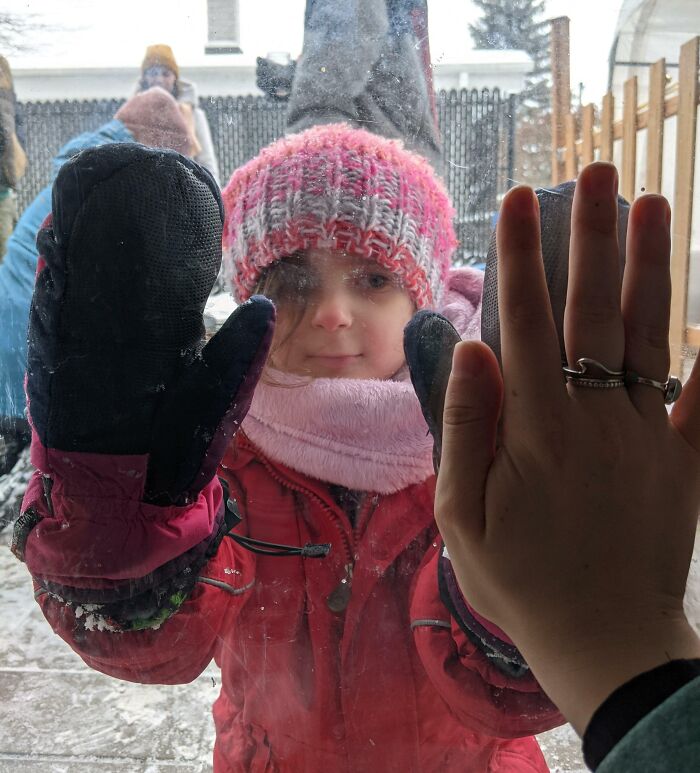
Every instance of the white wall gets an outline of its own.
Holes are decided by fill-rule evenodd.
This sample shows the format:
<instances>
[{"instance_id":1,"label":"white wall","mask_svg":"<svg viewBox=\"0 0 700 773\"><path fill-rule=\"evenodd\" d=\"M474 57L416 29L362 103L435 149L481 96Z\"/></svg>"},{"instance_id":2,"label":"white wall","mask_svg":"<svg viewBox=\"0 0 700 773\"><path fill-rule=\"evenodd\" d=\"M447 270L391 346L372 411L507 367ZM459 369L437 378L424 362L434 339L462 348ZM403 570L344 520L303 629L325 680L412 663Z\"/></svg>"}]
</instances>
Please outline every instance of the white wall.
<instances>
[{"instance_id":1,"label":"white wall","mask_svg":"<svg viewBox=\"0 0 700 773\"><path fill-rule=\"evenodd\" d=\"M124 98L132 94L139 75L139 67L113 67L109 68L31 69L14 69L15 87L19 101L36 101L70 99ZM517 93L523 88L526 73L532 68L531 59L523 52L511 51L475 52L474 60L465 62L445 62L434 65L434 84L437 89L466 88L497 88L510 93ZM208 96L261 94L255 84L255 65L181 67L181 77L194 82L200 95Z\"/></svg>"}]
</instances>

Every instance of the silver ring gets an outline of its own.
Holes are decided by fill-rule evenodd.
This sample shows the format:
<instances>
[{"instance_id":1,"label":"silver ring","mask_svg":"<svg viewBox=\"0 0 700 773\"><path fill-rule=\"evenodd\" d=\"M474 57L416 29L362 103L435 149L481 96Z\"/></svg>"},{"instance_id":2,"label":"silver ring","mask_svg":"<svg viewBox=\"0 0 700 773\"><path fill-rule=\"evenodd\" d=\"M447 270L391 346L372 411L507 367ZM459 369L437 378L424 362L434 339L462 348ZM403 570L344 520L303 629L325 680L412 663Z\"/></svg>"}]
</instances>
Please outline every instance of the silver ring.
<instances>
[{"instance_id":1,"label":"silver ring","mask_svg":"<svg viewBox=\"0 0 700 773\"><path fill-rule=\"evenodd\" d=\"M577 360L578 369L569 367L563 367L567 382L577 386L600 389L612 389L626 386L625 371L614 371L607 368L599 362L593 359L584 357Z\"/></svg>"},{"instance_id":2,"label":"silver ring","mask_svg":"<svg viewBox=\"0 0 700 773\"><path fill-rule=\"evenodd\" d=\"M567 381L575 386L602 389L608 389L634 385L643 385L655 388L663 392L665 404L670 405L680 397L682 390L682 385L678 377L669 377L665 383L644 377L632 371L614 371L607 368L599 362L593 359L584 357L577 360L577 368L563 367Z\"/></svg>"},{"instance_id":3,"label":"silver ring","mask_svg":"<svg viewBox=\"0 0 700 773\"><path fill-rule=\"evenodd\" d=\"M680 396L682 391L682 384L678 378L671 376L664 382L658 381L641 376L631 371L627 371L625 378L626 384L631 385L638 384L652 387L661 390L664 395L664 403L669 405L676 401Z\"/></svg>"}]
</instances>

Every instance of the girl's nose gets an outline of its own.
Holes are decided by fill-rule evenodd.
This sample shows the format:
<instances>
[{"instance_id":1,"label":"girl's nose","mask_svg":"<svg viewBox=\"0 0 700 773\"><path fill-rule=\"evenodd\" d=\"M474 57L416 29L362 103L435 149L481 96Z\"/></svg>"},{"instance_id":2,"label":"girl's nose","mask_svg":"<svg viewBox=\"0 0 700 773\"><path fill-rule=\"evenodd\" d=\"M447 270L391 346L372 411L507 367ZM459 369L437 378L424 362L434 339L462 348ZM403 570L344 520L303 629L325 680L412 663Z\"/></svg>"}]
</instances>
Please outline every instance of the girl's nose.
<instances>
[{"instance_id":1,"label":"girl's nose","mask_svg":"<svg viewBox=\"0 0 700 773\"><path fill-rule=\"evenodd\" d=\"M313 302L311 325L330 331L349 327L352 322L352 316L351 301L347 294L339 287L336 291L324 292Z\"/></svg>"}]
</instances>

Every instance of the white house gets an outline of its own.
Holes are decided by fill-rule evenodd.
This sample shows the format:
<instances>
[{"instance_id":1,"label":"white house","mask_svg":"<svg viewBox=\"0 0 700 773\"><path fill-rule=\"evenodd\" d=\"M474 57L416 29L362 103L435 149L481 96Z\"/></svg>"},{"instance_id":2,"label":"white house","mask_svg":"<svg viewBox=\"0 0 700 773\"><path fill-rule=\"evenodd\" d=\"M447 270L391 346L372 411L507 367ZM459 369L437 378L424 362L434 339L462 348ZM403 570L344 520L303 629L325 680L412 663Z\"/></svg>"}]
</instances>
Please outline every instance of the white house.
<instances>
[{"instance_id":1,"label":"white house","mask_svg":"<svg viewBox=\"0 0 700 773\"><path fill-rule=\"evenodd\" d=\"M231 95L260 94L255 84L255 58L273 52L283 52L295 59L302 47L305 0L202 0L196 3L175 3L168 0L151 0L147 3L122 0L118 13L105 13L99 4L78 3L80 12L70 10L76 5L66 2L55 22L60 28L28 54L14 57L12 61L18 98L23 101L127 97L133 90L146 45L158 42L171 44L184 78L195 82L201 95ZM431 50L436 88L494 88L513 93L520 91L533 62L523 51L473 51L468 26L474 12L469 5L435 0L429 4ZM47 5L47 17L51 24L50 14L57 6Z\"/></svg>"}]
</instances>

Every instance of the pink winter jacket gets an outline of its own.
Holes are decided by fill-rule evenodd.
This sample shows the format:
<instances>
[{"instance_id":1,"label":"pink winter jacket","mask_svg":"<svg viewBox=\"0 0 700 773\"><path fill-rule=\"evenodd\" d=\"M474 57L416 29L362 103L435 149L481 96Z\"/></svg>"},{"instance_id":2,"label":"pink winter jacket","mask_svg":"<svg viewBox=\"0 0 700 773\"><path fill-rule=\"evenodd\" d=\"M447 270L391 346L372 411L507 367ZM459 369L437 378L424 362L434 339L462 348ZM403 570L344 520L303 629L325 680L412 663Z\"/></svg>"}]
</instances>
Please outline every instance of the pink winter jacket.
<instances>
[{"instance_id":1,"label":"pink winter jacket","mask_svg":"<svg viewBox=\"0 0 700 773\"><path fill-rule=\"evenodd\" d=\"M176 613L155 628L121 633L93 623L89 608L67 604L45 589L48 579L97 589L130 575L136 579L157 565L182 553L215 518L222 501L220 484L213 480L190 507L160 513L143 505L134 474L144 459L85 455L79 460L60 452L45 452L44 465L59 464L65 477L79 463L82 486L54 479L50 510L36 482L24 500L41 518L26 540L25 558L35 578L39 604L53 628L92 668L129 681L172 684L192 681L213 658L222 670L222 688L213 710L217 733L214 755L215 773L286 771L305 773L384 771L400 773L543 773L548 770L533 734L553 728L564 721L529 672L517 679L502 672L470 641L442 602L438 588L438 561L441 545L433 517L434 476L385 494L368 491L353 524L326 483L271 458L241 430L229 448L218 471L244 518L235 531L260 540L290 545L331 543L327 558L258 556L227 537L201 571L191 594ZM74 577L46 577L44 569L50 561ZM57 564L51 554L52 540L69 558Z\"/></svg>"}]
</instances>

